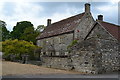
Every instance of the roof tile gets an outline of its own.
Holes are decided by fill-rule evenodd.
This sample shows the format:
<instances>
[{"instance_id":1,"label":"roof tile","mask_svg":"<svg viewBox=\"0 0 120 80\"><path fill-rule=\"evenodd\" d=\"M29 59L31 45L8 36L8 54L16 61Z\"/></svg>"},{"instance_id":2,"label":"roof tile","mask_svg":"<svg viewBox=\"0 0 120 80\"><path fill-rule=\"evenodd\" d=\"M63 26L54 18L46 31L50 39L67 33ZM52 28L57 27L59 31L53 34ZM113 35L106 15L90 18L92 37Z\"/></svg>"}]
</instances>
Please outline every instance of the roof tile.
<instances>
[{"instance_id":1,"label":"roof tile","mask_svg":"<svg viewBox=\"0 0 120 80\"><path fill-rule=\"evenodd\" d=\"M40 33L42 34L36 38L38 39L41 39L54 36L59 35L65 33L71 32L74 31L75 28L79 23L82 17L85 13L81 13L81 14L76 15L68 18L60 21L52 24L46 27L46 29L42 32L44 33Z\"/></svg>"},{"instance_id":2,"label":"roof tile","mask_svg":"<svg viewBox=\"0 0 120 80\"><path fill-rule=\"evenodd\" d=\"M109 33L117 39L120 40L120 32L119 29L120 31L120 26L118 25L113 24L106 22L102 21L98 21Z\"/></svg>"}]
</instances>

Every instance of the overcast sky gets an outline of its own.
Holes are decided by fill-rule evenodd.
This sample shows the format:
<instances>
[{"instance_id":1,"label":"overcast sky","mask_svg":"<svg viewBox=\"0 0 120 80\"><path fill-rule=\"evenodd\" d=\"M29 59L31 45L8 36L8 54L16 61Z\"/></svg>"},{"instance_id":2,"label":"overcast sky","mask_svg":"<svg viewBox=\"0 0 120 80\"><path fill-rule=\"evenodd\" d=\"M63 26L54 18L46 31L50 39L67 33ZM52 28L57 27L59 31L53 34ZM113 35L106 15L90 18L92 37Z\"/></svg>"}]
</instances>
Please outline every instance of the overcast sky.
<instances>
[{"instance_id":1,"label":"overcast sky","mask_svg":"<svg viewBox=\"0 0 120 80\"><path fill-rule=\"evenodd\" d=\"M19 0L13 1L15 2L11 1L12 2L5 1L1 1L0 4L0 20L1 20L5 21L7 25L7 29L11 31L12 31L13 27L14 26L15 26L17 22L24 21L28 21L32 22L35 28L39 25L46 25L47 23L47 18L52 19L52 23L55 22L59 21L68 17L73 16L77 14L83 13L84 11L84 5L86 2L54 2L38 2L40 1L32 2L19 2ZM97 19L97 15L101 14L104 15L104 21L110 22L111 23L118 24L118 1L120 0L109 0L105 2L95 2L91 0L93 2L90 2L91 6L91 11L93 16L95 20Z\"/></svg>"}]
</instances>

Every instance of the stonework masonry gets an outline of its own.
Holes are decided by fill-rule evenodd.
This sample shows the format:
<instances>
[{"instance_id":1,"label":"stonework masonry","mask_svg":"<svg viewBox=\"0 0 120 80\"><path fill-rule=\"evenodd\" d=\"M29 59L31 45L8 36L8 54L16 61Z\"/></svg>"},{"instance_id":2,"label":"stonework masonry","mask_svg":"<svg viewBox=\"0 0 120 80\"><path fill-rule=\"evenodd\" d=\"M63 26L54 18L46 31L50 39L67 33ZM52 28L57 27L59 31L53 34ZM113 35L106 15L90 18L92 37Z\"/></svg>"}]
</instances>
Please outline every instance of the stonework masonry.
<instances>
[{"instance_id":1,"label":"stonework masonry","mask_svg":"<svg viewBox=\"0 0 120 80\"><path fill-rule=\"evenodd\" d=\"M39 46L43 46L45 48L42 49L42 53L45 53L45 55L49 55L49 56L53 54L54 55L65 54L64 53L66 50L67 52L67 47L73 40L73 33L68 33L70 34L65 34L57 36L44 39L40 40L38 40L38 42ZM56 54L55 53L56 51Z\"/></svg>"},{"instance_id":2,"label":"stonework masonry","mask_svg":"<svg viewBox=\"0 0 120 80\"><path fill-rule=\"evenodd\" d=\"M108 23L107 23L103 21L102 20L100 24L99 22L94 20L90 11L90 4L87 3L86 5L88 5L85 14L84 12L84 16L82 12L82 17L79 19L75 17L77 16L72 17L72 19L71 19L70 18L64 20L60 23L59 24L63 25L67 25L69 26L66 27L71 28L73 23L78 23L79 21L79 24L76 24L76 27L74 27L74 30L69 32L51 36L45 38L37 39L37 45L42 47L41 54L42 66L53 68L69 70L77 71L82 72L86 74L95 74L106 73L120 70L120 60L119 62L120 55L119 51L120 43L119 43L117 38L115 38L115 37L110 31L109 33L110 27L108 31L104 26L106 26L106 24L108 29L108 25L118 28L118 27L119 26ZM66 23L67 21L70 22L69 20L71 20L71 21L71 25ZM68 46L72 44L72 45L69 49ZM48 27L52 27L52 23L50 26L46 26ZM43 31L43 35L47 33ZM76 39L77 43L73 43ZM111 30L113 34L114 33L115 34L113 30ZM104 25L101 24L104 22ZM72 20L73 20L75 21L72 22ZM80 15L81 17L81 14ZM75 20L76 19L78 20ZM57 23L56 24L57 26Z\"/></svg>"}]
</instances>

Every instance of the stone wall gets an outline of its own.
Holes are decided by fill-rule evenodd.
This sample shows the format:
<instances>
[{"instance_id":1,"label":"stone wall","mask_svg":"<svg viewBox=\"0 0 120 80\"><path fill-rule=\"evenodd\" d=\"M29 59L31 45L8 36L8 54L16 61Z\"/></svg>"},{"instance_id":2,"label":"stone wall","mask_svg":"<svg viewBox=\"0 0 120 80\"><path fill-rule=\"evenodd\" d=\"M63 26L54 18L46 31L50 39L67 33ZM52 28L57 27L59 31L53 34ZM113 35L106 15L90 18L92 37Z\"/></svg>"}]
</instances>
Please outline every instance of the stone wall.
<instances>
[{"instance_id":1,"label":"stone wall","mask_svg":"<svg viewBox=\"0 0 120 80\"><path fill-rule=\"evenodd\" d=\"M114 41L102 39L92 38L90 38L77 44L73 47L73 53L72 51L73 56L71 56L74 64L75 70L76 71L91 73L107 73L120 70L120 63L119 59L120 55L118 54L120 54L118 50L118 46L120 46L116 40ZM86 63L87 61L87 65Z\"/></svg>"},{"instance_id":2,"label":"stone wall","mask_svg":"<svg viewBox=\"0 0 120 80\"><path fill-rule=\"evenodd\" d=\"M43 61L42 66L53 68L62 69L70 70L71 68L70 64L71 65L70 59L63 57L65 58L57 57L42 57L42 59L44 62Z\"/></svg>"},{"instance_id":3,"label":"stone wall","mask_svg":"<svg viewBox=\"0 0 120 80\"><path fill-rule=\"evenodd\" d=\"M94 29L91 33L87 39L94 38L97 40L96 45L97 45L94 51L98 53L101 53L102 57L101 58L101 65L103 66L98 66L101 70L104 74L104 72L109 72L116 71L120 70L120 64L119 57L120 57L118 49L120 45L117 40L118 39L116 39L104 28L98 24L97 24Z\"/></svg>"},{"instance_id":4,"label":"stone wall","mask_svg":"<svg viewBox=\"0 0 120 80\"><path fill-rule=\"evenodd\" d=\"M80 41L84 40L84 39L93 26L93 25L95 22L91 14L92 13L85 13L81 20L79 24L76 28L74 32L75 36L74 34L74 39L76 39Z\"/></svg>"},{"instance_id":5,"label":"stone wall","mask_svg":"<svg viewBox=\"0 0 120 80\"><path fill-rule=\"evenodd\" d=\"M102 53L102 65L103 71L107 72L116 71L120 70L120 64L119 57L120 57L118 49L119 44L115 41L105 40L100 40L101 44L100 52Z\"/></svg>"},{"instance_id":6,"label":"stone wall","mask_svg":"<svg viewBox=\"0 0 120 80\"><path fill-rule=\"evenodd\" d=\"M74 55L71 57L73 62L72 65L73 63L74 69L75 71L84 72L82 73L91 74L97 74L98 72L97 66L99 64L95 62L95 61L99 60L95 58L99 55L95 55L94 52L90 51L92 52L88 51L80 51L78 52ZM94 55L94 56L93 57L93 55Z\"/></svg>"},{"instance_id":7,"label":"stone wall","mask_svg":"<svg viewBox=\"0 0 120 80\"><path fill-rule=\"evenodd\" d=\"M42 65L48 67L61 69L70 70L78 71L86 74L96 74L101 72L100 69L101 71L100 67L101 69L100 65L101 67L101 59L102 57L100 53L96 53L99 52L95 50L97 49L95 49L97 45L96 46L97 40L93 38L92 38L88 40L85 40L85 41L78 43L80 44L76 44L73 48L73 51L70 53L67 54L70 56L63 57L59 56L57 57L53 57L43 56L42 58L43 62Z\"/></svg>"},{"instance_id":8,"label":"stone wall","mask_svg":"<svg viewBox=\"0 0 120 80\"><path fill-rule=\"evenodd\" d=\"M43 56L42 57L42 65L48 67L62 69L78 71L88 74L96 74L100 73L111 72L120 70L120 66L118 48L120 45L118 42L105 28L98 24L93 27L92 25L95 23L93 18L92 18L91 14L84 14L87 16L84 16L81 20L80 26L79 24L74 33L65 34L53 37L43 39L39 41L38 39L38 45L43 47L42 52ZM71 48L71 52L67 52L67 46L76 38L79 40L77 44L76 44ZM91 30L93 31L90 31Z\"/></svg>"},{"instance_id":9,"label":"stone wall","mask_svg":"<svg viewBox=\"0 0 120 80\"><path fill-rule=\"evenodd\" d=\"M65 34L52 37L43 39L37 41L37 45L42 47L42 51L41 49L42 53L46 53L44 54L48 55L54 54L53 55L57 54L55 55L64 54L65 51L67 51L67 47L73 40L73 33L68 33L70 34Z\"/></svg>"},{"instance_id":10,"label":"stone wall","mask_svg":"<svg viewBox=\"0 0 120 80\"><path fill-rule=\"evenodd\" d=\"M101 65L102 60L101 62L102 56L98 49L97 48L97 39L93 38L89 38L91 39L88 39L84 41L82 41L72 47L73 51L71 52L72 54L73 61L76 61L72 63L76 64L74 65L75 67L75 71L77 71L89 73L94 74L101 73L101 69L102 63Z\"/></svg>"},{"instance_id":11,"label":"stone wall","mask_svg":"<svg viewBox=\"0 0 120 80\"><path fill-rule=\"evenodd\" d=\"M73 56L73 52L70 57L50 57L46 56L42 57L42 62L43 60L42 65L43 66L51 68L63 69L68 70L78 71L86 74L96 74L100 72L98 66L99 65L100 65L99 61L98 56L101 56L98 54L96 55L92 52L86 51L82 51L80 52L76 52Z\"/></svg>"}]
</instances>

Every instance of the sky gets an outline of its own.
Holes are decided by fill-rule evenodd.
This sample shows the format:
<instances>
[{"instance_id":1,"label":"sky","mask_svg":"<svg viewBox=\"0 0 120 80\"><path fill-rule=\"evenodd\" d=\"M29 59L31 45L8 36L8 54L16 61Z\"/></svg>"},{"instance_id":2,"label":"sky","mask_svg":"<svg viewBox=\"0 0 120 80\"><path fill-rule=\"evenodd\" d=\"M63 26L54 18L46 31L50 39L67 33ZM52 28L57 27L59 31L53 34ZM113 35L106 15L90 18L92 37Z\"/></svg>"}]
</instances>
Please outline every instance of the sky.
<instances>
[{"instance_id":1,"label":"sky","mask_svg":"<svg viewBox=\"0 0 120 80\"><path fill-rule=\"evenodd\" d=\"M96 0L82 1L84 2L80 1L70 0L67 2L67 0L65 1L60 0L56 1L42 1L38 0L36 1L32 1L26 0L28 1L22 0L1 0L0 3L0 20L5 21L7 25L8 26L6 26L9 31L12 31L13 27L15 26L17 22L24 21L29 21L33 24L36 29L38 25L47 25L47 19L52 19L52 23L56 22L69 17L72 16L79 14L84 12L84 4L88 2L91 4L91 12L95 20L97 19L97 15L102 14L104 17L104 21L116 24L118 24L118 1L120 0L108 0L100 1Z\"/></svg>"}]
</instances>

